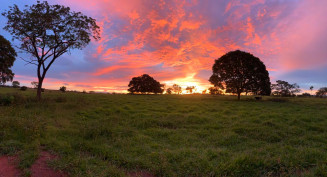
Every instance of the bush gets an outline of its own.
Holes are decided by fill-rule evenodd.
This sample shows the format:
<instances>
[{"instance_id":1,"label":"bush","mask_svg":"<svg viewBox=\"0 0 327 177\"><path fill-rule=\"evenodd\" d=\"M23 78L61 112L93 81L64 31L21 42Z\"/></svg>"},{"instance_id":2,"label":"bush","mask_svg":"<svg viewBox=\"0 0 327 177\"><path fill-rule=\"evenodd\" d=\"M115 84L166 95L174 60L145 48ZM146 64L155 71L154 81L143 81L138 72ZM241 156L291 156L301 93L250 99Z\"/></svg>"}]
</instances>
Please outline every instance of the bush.
<instances>
[{"instance_id":1,"label":"bush","mask_svg":"<svg viewBox=\"0 0 327 177\"><path fill-rule=\"evenodd\" d=\"M22 95L18 93L10 93L6 94L0 95L0 105L4 106L8 106L14 104L22 104L26 102L26 98Z\"/></svg>"},{"instance_id":2,"label":"bush","mask_svg":"<svg viewBox=\"0 0 327 177\"><path fill-rule=\"evenodd\" d=\"M45 92L45 88L41 88L41 92Z\"/></svg>"},{"instance_id":3,"label":"bush","mask_svg":"<svg viewBox=\"0 0 327 177\"><path fill-rule=\"evenodd\" d=\"M26 86L22 86L20 89L20 90L25 91L27 90L27 87Z\"/></svg>"},{"instance_id":4,"label":"bush","mask_svg":"<svg viewBox=\"0 0 327 177\"><path fill-rule=\"evenodd\" d=\"M63 92L65 92L67 88L64 86L62 86L62 88L61 86L59 90Z\"/></svg>"}]
</instances>

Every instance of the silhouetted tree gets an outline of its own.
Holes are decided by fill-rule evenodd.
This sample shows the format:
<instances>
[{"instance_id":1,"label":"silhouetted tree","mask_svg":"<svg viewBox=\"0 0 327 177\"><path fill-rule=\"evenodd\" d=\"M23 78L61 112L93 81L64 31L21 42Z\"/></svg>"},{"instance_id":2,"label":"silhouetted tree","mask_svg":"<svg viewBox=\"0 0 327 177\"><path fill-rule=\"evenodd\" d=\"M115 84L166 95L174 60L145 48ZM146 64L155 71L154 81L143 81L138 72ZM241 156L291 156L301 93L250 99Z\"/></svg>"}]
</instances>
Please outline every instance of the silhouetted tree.
<instances>
[{"instance_id":1,"label":"silhouetted tree","mask_svg":"<svg viewBox=\"0 0 327 177\"><path fill-rule=\"evenodd\" d=\"M59 90L62 92L65 92L67 88L65 86L62 86L62 88L61 86Z\"/></svg>"},{"instance_id":2,"label":"silhouetted tree","mask_svg":"<svg viewBox=\"0 0 327 177\"><path fill-rule=\"evenodd\" d=\"M20 86L20 85L19 81L14 81L13 80L12 85L14 88L19 88Z\"/></svg>"},{"instance_id":3,"label":"silhouetted tree","mask_svg":"<svg viewBox=\"0 0 327 177\"><path fill-rule=\"evenodd\" d=\"M310 86L311 93L312 95L312 91L314 87L312 86Z\"/></svg>"},{"instance_id":4,"label":"silhouetted tree","mask_svg":"<svg viewBox=\"0 0 327 177\"><path fill-rule=\"evenodd\" d=\"M206 94L207 90L206 89L202 91L202 94Z\"/></svg>"},{"instance_id":5,"label":"silhouetted tree","mask_svg":"<svg viewBox=\"0 0 327 177\"><path fill-rule=\"evenodd\" d=\"M189 91L190 94L192 94L194 89L195 89L195 86L187 86L187 88L185 90Z\"/></svg>"},{"instance_id":6,"label":"silhouetted tree","mask_svg":"<svg viewBox=\"0 0 327 177\"><path fill-rule=\"evenodd\" d=\"M22 12L16 4L8 10L2 13L8 20L4 29L13 35L13 38L21 42L19 49L31 55L30 60L25 60L27 63L36 65L37 67L38 86L37 97L40 101L41 97L42 85L47 72L56 59L65 53L72 49L81 49L87 45L90 41L90 35L96 40L100 38L99 34L99 26L97 26L95 19L86 16L79 12L70 11L71 8L60 5L49 5L46 1L42 2L38 1L35 5L27 6Z\"/></svg>"},{"instance_id":7,"label":"silhouetted tree","mask_svg":"<svg viewBox=\"0 0 327 177\"><path fill-rule=\"evenodd\" d=\"M228 53L216 60L214 64L212 69L213 73L209 80L214 86L225 90L226 93L234 93L238 95L238 100L240 100L241 93L246 92L248 93L251 92L257 95L270 95L271 91L269 74L263 62L258 58L249 53L237 50Z\"/></svg>"},{"instance_id":8,"label":"silhouetted tree","mask_svg":"<svg viewBox=\"0 0 327 177\"><path fill-rule=\"evenodd\" d=\"M213 95L222 95L223 92L221 92L223 91L216 87L211 87L208 89L210 94Z\"/></svg>"},{"instance_id":9,"label":"silhouetted tree","mask_svg":"<svg viewBox=\"0 0 327 177\"><path fill-rule=\"evenodd\" d=\"M16 59L17 54L9 41L4 38L4 37L0 35L0 84L4 84L8 81L12 81L14 76L14 74L10 68L13 66L14 62Z\"/></svg>"},{"instance_id":10,"label":"silhouetted tree","mask_svg":"<svg viewBox=\"0 0 327 177\"><path fill-rule=\"evenodd\" d=\"M164 85L157 81L153 78L147 74L143 74L142 76L137 77L133 77L128 86L129 87L128 91L133 94L136 93L140 93L144 94L151 93L156 93L154 94L162 93L164 90L162 88Z\"/></svg>"},{"instance_id":11,"label":"silhouetted tree","mask_svg":"<svg viewBox=\"0 0 327 177\"><path fill-rule=\"evenodd\" d=\"M173 89L171 88L169 88L166 90L167 94L172 94Z\"/></svg>"},{"instance_id":12,"label":"silhouetted tree","mask_svg":"<svg viewBox=\"0 0 327 177\"><path fill-rule=\"evenodd\" d=\"M299 85L295 84L297 83L291 84L290 84L286 81L278 80L277 79L276 84L272 84L271 86L274 91L273 90L273 95L282 96L284 97L295 96L296 93L300 92Z\"/></svg>"},{"instance_id":13,"label":"silhouetted tree","mask_svg":"<svg viewBox=\"0 0 327 177\"><path fill-rule=\"evenodd\" d=\"M175 93L176 94L181 94L182 93L182 89L179 85L175 84L173 86L173 90Z\"/></svg>"},{"instance_id":14,"label":"silhouetted tree","mask_svg":"<svg viewBox=\"0 0 327 177\"><path fill-rule=\"evenodd\" d=\"M39 86L38 82L34 81L32 81L31 84L33 87L34 88L38 88L38 84Z\"/></svg>"},{"instance_id":15,"label":"silhouetted tree","mask_svg":"<svg viewBox=\"0 0 327 177\"><path fill-rule=\"evenodd\" d=\"M319 97L323 97L327 96L327 87L323 87L321 88L316 92L316 96Z\"/></svg>"}]
</instances>

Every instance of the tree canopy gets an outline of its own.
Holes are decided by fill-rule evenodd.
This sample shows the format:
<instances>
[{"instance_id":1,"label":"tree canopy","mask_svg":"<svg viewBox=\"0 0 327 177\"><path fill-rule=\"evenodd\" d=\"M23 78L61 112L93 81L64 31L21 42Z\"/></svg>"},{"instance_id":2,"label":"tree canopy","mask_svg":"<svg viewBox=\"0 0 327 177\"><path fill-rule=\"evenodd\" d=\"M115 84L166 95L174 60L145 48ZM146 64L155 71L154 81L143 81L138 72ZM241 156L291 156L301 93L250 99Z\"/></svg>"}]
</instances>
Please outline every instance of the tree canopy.
<instances>
[{"instance_id":1,"label":"tree canopy","mask_svg":"<svg viewBox=\"0 0 327 177\"><path fill-rule=\"evenodd\" d=\"M2 36L0 34L0 84L3 84L7 82L8 81L12 81L14 76L14 74L10 68L13 66L14 62L16 59L17 54L15 50L12 46L10 42Z\"/></svg>"},{"instance_id":2,"label":"tree canopy","mask_svg":"<svg viewBox=\"0 0 327 177\"><path fill-rule=\"evenodd\" d=\"M291 84L286 81L281 80L277 80L276 83L277 84L272 84L271 86L273 90L273 95L287 97L291 96L295 96L295 92L296 93L300 92L299 85L295 84L297 83Z\"/></svg>"},{"instance_id":3,"label":"tree canopy","mask_svg":"<svg viewBox=\"0 0 327 177\"><path fill-rule=\"evenodd\" d=\"M258 95L270 95L271 91L269 74L263 62L258 58L249 53L238 50L229 52L216 60L212 68L213 73L209 80L214 86L221 89L225 89L225 93L233 93L238 95L239 100L241 93L252 93Z\"/></svg>"},{"instance_id":4,"label":"tree canopy","mask_svg":"<svg viewBox=\"0 0 327 177\"><path fill-rule=\"evenodd\" d=\"M128 91L133 94L138 93L144 94L153 93L158 94L156 93L161 93L164 91L162 87L163 87L163 84L161 84L153 78L147 74L143 74L142 76L137 77L133 77L128 86L129 87Z\"/></svg>"},{"instance_id":5,"label":"tree canopy","mask_svg":"<svg viewBox=\"0 0 327 177\"><path fill-rule=\"evenodd\" d=\"M174 90L175 94L179 94L182 93L182 89L181 86L180 86L176 84L173 85L173 92Z\"/></svg>"},{"instance_id":6,"label":"tree canopy","mask_svg":"<svg viewBox=\"0 0 327 177\"><path fill-rule=\"evenodd\" d=\"M321 97L327 96L327 87L323 87L321 88L316 92L316 96Z\"/></svg>"},{"instance_id":7,"label":"tree canopy","mask_svg":"<svg viewBox=\"0 0 327 177\"><path fill-rule=\"evenodd\" d=\"M99 27L96 23L95 19L86 16L79 12L70 11L71 8L60 5L49 5L46 1L42 2L38 1L35 5L27 6L25 10L20 10L16 4L8 10L2 13L8 20L4 29L8 31L14 38L20 42L19 49L31 55L30 59L24 59L27 63L37 65L38 87L37 97L41 100L41 90L43 82L47 72L56 59L65 53L72 49L82 49L89 43L92 37L96 40L100 38Z\"/></svg>"}]
</instances>

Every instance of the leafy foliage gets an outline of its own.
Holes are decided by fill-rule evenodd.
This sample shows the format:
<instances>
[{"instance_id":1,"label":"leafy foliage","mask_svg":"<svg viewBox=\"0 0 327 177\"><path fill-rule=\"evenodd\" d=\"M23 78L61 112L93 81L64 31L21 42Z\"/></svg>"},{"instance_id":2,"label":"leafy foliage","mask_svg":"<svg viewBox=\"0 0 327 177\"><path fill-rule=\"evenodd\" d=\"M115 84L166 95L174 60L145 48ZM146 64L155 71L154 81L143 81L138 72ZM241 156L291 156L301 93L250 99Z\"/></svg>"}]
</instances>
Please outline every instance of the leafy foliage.
<instances>
[{"instance_id":1,"label":"leafy foliage","mask_svg":"<svg viewBox=\"0 0 327 177\"><path fill-rule=\"evenodd\" d=\"M169 88L166 90L167 94L172 94L173 88Z\"/></svg>"},{"instance_id":2,"label":"leafy foliage","mask_svg":"<svg viewBox=\"0 0 327 177\"><path fill-rule=\"evenodd\" d=\"M271 86L274 91L273 90L273 95L286 97L295 96L295 94L300 92L299 85L295 84L297 83L291 84L286 81L278 80L277 79L276 84L272 84L272 86Z\"/></svg>"},{"instance_id":3,"label":"leafy foliage","mask_svg":"<svg viewBox=\"0 0 327 177\"><path fill-rule=\"evenodd\" d=\"M46 1L42 2L38 1L36 5L26 6L26 9L20 10L16 4L8 10L2 13L8 20L4 29L8 31L13 37L15 39L21 42L19 49L31 55L30 59L25 61L30 64L37 65L38 87L37 97L41 100L41 90L43 82L47 72L56 59L65 53L72 49L81 49L87 45L90 41L90 35L96 40L100 38L99 27L96 23L95 19L86 16L79 12L70 11L71 8L60 5L49 5Z\"/></svg>"},{"instance_id":4,"label":"leafy foliage","mask_svg":"<svg viewBox=\"0 0 327 177\"><path fill-rule=\"evenodd\" d=\"M34 88L38 88L39 83L35 81L32 81L31 84L33 87Z\"/></svg>"},{"instance_id":5,"label":"leafy foliage","mask_svg":"<svg viewBox=\"0 0 327 177\"><path fill-rule=\"evenodd\" d=\"M270 81L269 74L263 62L258 58L249 53L237 50L228 53L216 60L214 65L212 69L213 73L209 80L215 87L226 90L225 93L234 93L238 95L238 99L240 99L240 94L244 92L251 93L259 95L270 95L271 91L270 86Z\"/></svg>"},{"instance_id":6,"label":"leafy foliage","mask_svg":"<svg viewBox=\"0 0 327 177\"><path fill-rule=\"evenodd\" d=\"M19 81L14 81L13 80L12 85L14 88L19 88L20 86L20 85Z\"/></svg>"},{"instance_id":7,"label":"leafy foliage","mask_svg":"<svg viewBox=\"0 0 327 177\"><path fill-rule=\"evenodd\" d=\"M213 95L222 95L223 94L222 90L217 87L211 87L208 89L210 94Z\"/></svg>"},{"instance_id":8,"label":"leafy foliage","mask_svg":"<svg viewBox=\"0 0 327 177\"><path fill-rule=\"evenodd\" d=\"M192 94L194 89L195 89L195 86L187 86L186 89L188 92Z\"/></svg>"},{"instance_id":9,"label":"leafy foliage","mask_svg":"<svg viewBox=\"0 0 327 177\"><path fill-rule=\"evenodd\" d=\"M316 96L321 97L326 97L327 95L327 87L323 87L321 88L316 92Z\"/></svg>"},{"instance_id":10,"label":"leafy foliage","mask_svg":"<svg viewBox=\"0 0 327 177\"><path fill-rule=\"evenodd\" d=\"M175 93L176 94L181 94L182 93L182 89L181 86L180 86L176 84L173 85L173 90Z\"/></svg>"},{"instance_id":11,"label":"leafy foliage","mask_svg":"<svg viewBox=\"0 0 327 177\"><path fill-rule=\"evenodd\" d=\"M67 88L65 86L62 86L62 88L61 86L59 90L62 92L65 92Z\"/></svg>"},{"instance_id":12,"label":"leafy foliage","mask_svg":"<svg viewBox=\"0 0 327 177\"><path fill-rule=\"evenodd\" d=\"M129 87L128 91L133 94L136 93L143 93L141 94L150 93L155 93L155 94L164 92L163 91L162 87L164 86L147 74L143 74L142 76L137 77L133 77L128 86Z\"/></svg>"},{"instance_id":13,"label":"leafy foliage","mask_svg":"<svg viewBox=\"0 0 327 177\"><path fill-rule=\"evenodd\" d=\"M12 47L11 43L2 36L0 34L0 84L3 84L7 82L8 81L12 81L14 76L14 74L10 68L13 66L14 62L16 59L17 54L13 47Z\"/></svg>"}]
</instances>

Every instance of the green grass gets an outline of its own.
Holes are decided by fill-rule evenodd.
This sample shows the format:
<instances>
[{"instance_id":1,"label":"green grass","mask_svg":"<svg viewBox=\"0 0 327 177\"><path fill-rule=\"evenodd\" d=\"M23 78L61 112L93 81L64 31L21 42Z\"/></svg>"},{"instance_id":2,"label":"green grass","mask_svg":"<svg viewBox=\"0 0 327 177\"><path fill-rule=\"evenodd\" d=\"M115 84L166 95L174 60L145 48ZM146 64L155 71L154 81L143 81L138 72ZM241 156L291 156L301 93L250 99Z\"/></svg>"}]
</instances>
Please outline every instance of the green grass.
<instances>
[{"instance_id":1,"label":"green grass","mask_svg":"<svg viewBox=\"0 0 327 177\"><path fill-rule=\"evenodd\" d=\"M126 176L129 172L140 171L146 171L157 176L327 176L327 100L316 98L292 98L280 100L269 97L265 97L263 101L254 101L249 97L242 97L242 101L237 101L236 97L226 96L196 95L125 95L62 93L55 91L45 91L43 101L39 103L35 101L35 91L30 89L26 92L10 88L0 88L0 94L19 92L22 96L18 96L20 101L9 106L0 106L0 154L18 154L21 160L20 167L28 173L28 169L37 157L39 152L44 149L59 155L61 159L51 162L52 167L66 171L72 176Z\"/></svg>"}]
</instances>

